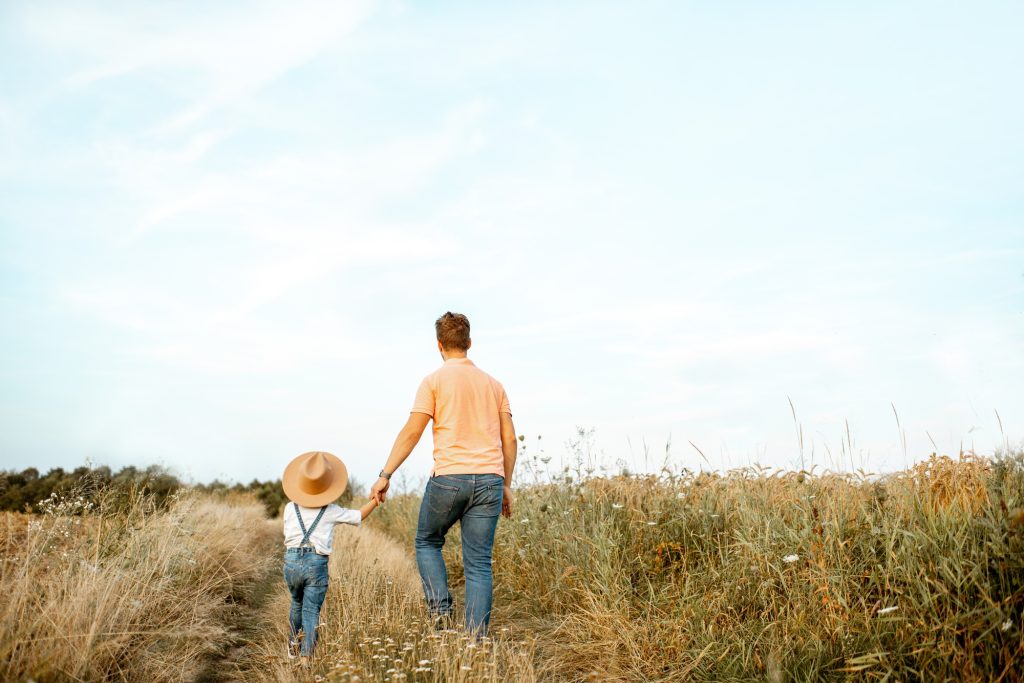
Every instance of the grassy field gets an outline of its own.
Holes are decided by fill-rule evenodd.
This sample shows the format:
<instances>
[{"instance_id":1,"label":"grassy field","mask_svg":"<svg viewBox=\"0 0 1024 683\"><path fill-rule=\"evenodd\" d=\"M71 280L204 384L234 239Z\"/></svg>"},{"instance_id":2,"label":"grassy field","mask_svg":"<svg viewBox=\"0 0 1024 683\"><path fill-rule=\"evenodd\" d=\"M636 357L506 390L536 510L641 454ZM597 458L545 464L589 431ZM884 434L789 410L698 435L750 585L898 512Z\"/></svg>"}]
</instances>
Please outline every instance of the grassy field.
<instances>
[{"instance_id":1,"label":"grassy field","mask_svg":"<svg viewBox=\"0 0 1024 683\"><path fill-rule=\"evenodd\" d=\"M932 457L910 470L881 478L744 469L723 475L666 470L656 476L593 477L579 468L544 476L518 493L513 519L500 522L495 554L496 597L491 640L477 646L457 631L435 632L427 626L410 543L419 501L416 495L393 496L361 529L339 528L317 657L313 669L300 670L283 656L288 600L280 575L279 520L266 520L253 502L184 495L160 512L140 500L126 511L108 513L77 509L74 499L53 503L44 516L7 515L2 526L0 678L47 680L455 681L912 680L1021 681L1024 655L1024 455L996 459ZM462 583L458 533L454 530L445 551L457 595ZM240 603L253 607L241 626L231 610Z\"/></svg>"},{"instance_id":2,"label":"grassy field","mask_svg":"<svg viewBox=\"0 0 1024 683\"><path fill-rule=\"evenodd\" d=\"M500 524L495 554L497 626L532 638L536 664L557 680L648 681L705 680L1021 680L1024 670L1024 457L998 459L932 457L908 471L881 478L741 469L724 475L664 471L660 476L589 478L581 471L561 471L550 483L534 485L517 497L514 519ZM409 545L419 499L409 495L388 503L372 521ZM457 534L445 550L455 582L462 578Z\"/></svg>"},{"instance_id":3,"label":"grassy field","mask_svg":"<svg viewBox=\"0 0 1024 683\"><path fill-rule=\"evenodd\" d=\"M50 498L39 515L3 513L0 529L0 681L59 680L191 681L204 679L227 654L235 639L229 628L234 605L247 599L261 578L269 571L278 539L277 524L266 519L263 508L250 498L213 500L205 496L185 495L174 498L166 509L156 510L151 499L141 496L108 508L102 502L95 508L83 498Z\"/></svg>"},{"instance_id":4,"label":"grassy field","mask_svg":"<svg viewBox=\"0 0 1024 683\"><path fill-rule=\"evenodd\" d=\"M272 616L259 642L254 645L254 667L241 673L246 681L295 681L297 676L310 680L355 681L442 681L459 682L532 681L549 680L544 671L536 668L532 639L515 639L499 628L498 637L477 646L459 631L434 631L425 620L422 593L414 559L406 549L385 534L370 528L337 530L330 568L331 585L323 611L315 667L304 675L283 657L287 631L289 597L282 587L267 613Z\"/></svg>"}]
</instances>

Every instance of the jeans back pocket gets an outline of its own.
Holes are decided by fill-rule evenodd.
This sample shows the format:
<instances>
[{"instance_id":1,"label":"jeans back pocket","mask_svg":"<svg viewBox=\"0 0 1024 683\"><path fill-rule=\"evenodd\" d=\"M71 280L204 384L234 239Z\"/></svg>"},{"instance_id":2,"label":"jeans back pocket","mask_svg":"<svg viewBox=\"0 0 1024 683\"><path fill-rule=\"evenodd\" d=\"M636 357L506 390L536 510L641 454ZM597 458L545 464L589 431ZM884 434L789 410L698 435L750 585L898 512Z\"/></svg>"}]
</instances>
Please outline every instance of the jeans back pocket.
<instances>
[{"instance_id":1,"label":"jeans back pocket","mask_svg":"<svg viewBox=\"0 0 1024 683\"><path fill-rule=\"evenodd\" d=\"M456 485L438 482L435 477L429 480L426 491L427 504L428 508L432 515L443 517L449 516L452 512L455 506L456 501L461 493L461 489Z\"/></svg>"}]
</instances>

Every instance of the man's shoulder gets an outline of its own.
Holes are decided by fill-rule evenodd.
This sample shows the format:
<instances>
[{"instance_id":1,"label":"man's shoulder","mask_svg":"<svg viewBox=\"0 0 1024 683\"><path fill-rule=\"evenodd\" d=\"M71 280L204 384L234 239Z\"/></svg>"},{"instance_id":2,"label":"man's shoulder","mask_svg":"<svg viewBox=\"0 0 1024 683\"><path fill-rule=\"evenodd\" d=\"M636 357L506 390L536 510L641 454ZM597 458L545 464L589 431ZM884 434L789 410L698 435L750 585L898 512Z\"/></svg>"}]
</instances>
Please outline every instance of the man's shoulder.
<instances>
[{"instance_id":1,"label":"man's shoulder","mask_svg":"<svg viewBox=\"0 0 1024 683\"><path fill-rule=\"evenodd\" d=\"M471 381L483 382L495 388L504 390L501 382L475 364L463 364L459 365L445 364L426 376L422 381L432 387L436 387L445 379L458 382L460 378L471 378Z\"/></svg>"},{"instance_id":2,"label":"man's shoulder","mask_svg":"<svg viewBox=\"0 0 1024 683\"><path fill-rule=\"evenodd\" d=\"M445 366L441 366L423 377L420 384L427 384L431 386L435 386L439 377L443 374L446 368Z\"/></svg>"},{"instance_id":3,"label":"man's shoulder","mask_svg":"<svg viewBox=\"0 0 1024 683\"><path fill-rule=\"evenodd\" d=\"M503 386L501 382L496 378L488 373L481 370L481 372L487 380L499 387Z\"/></svg>"}]
</instances>

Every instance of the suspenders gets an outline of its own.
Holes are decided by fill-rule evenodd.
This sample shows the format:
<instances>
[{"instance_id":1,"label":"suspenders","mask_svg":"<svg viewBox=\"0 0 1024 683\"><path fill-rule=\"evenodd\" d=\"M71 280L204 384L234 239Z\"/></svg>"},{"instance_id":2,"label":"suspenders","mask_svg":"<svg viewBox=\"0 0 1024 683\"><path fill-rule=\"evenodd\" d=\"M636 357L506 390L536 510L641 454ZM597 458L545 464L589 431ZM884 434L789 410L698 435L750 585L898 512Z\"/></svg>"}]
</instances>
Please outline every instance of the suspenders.
<instances>
[{"instance_id":1,"label":"suspenders","mask_svg":"<svg viewBox=\"0 0 1024 683\"><path fill-rule=\"evenodd\" d=\"M327 506L321 507L318 514L309 529L307 530L304 524L298 504L293 502L298 523L304 535L299 547L313 547L309 540L311 535L327 509Z\"/></svg>"}]
</instances>

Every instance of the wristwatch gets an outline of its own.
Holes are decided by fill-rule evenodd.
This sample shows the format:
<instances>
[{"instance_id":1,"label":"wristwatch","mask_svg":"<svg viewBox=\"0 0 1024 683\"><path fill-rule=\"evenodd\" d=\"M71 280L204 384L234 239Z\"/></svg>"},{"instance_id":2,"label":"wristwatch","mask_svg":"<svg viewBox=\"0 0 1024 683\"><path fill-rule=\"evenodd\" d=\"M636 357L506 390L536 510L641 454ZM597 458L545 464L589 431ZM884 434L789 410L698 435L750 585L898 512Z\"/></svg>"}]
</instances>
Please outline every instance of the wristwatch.
<instances>
[{"instance_id":1,"label":"wristwatch","mask_svg":"<svg viewBox=\"0 0 1024 683\"><path fill-rule=\"evenodd\" d=\"M379 477L385 479L390 480L392 473L388 473L386 472L382 469L379 474Z\"/></svg>"}]
</instances>

